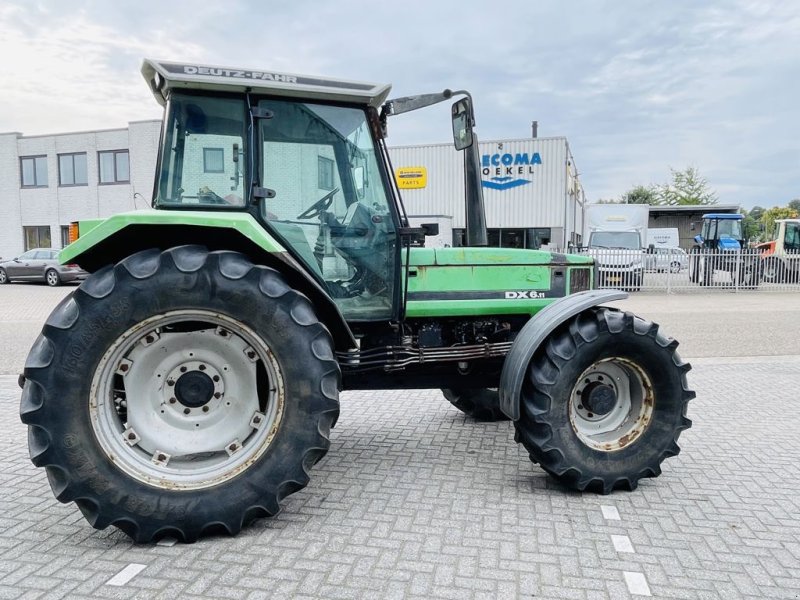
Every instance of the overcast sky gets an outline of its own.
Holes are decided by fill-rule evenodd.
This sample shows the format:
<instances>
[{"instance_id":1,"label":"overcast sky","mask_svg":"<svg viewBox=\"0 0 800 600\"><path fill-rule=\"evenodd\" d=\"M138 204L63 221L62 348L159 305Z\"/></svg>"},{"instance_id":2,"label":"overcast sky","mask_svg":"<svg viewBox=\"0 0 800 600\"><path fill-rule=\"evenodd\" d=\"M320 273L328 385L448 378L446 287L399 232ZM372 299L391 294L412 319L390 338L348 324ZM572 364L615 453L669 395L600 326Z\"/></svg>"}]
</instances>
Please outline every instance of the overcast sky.
<instances>
[{"instance_id":1,"label":"overcast sky","mask_svg":"<svg viewBox=\"0 0 800 600\"><path fill-rule=\"evenodd\" d=\"M232 0L204 4L186 1L46 2L3 0L0 9L0 131L17 131L29 135L125 126L128 121L162 116L138 72L143 56L392 83L394 96L461 88L470 90L475 98L478 133L482 140L529 137L531 120L539 120L539 136L567 136L589 200L616 197L634 185L665 182L671 168L697 167L726 204L774 206L800 196L800 3L756 1L698 2L694 0L579 2L532 0L497 2L438 1L364 2L354 0L281 2ZM447 105L396 118L392 123L389 145L446 142L451 138Z\"/></svg>"}]
</instances>

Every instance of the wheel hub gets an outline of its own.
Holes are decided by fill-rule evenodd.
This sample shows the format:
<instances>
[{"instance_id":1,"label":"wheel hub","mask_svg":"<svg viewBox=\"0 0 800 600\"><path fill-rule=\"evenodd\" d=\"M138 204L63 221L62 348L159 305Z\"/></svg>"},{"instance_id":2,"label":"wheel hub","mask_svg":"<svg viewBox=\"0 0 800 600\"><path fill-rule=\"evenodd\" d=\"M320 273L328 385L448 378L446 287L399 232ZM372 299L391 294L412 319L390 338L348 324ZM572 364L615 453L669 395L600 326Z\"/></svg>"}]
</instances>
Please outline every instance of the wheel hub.
<instances>
[{"instance_id":1,"label":"wheel hub","mask_svg":"<svg viewBox=\"0 0 800 600\"><path fill-rule=\"evenodd\" d=\"M593 382L584 389L582 394L584 406L591 412L599 416L603 416L609 413L614 407L617 401L616 392L614 388L609 385L599 382Z\"/></svg>"},{"instance_id":2,"label":"wheel hub","mask_svg":"<svg viewBox=\"0 0 800 600\"><path fill-rule=\"evenodd\" d=\"M178 402L189 408L200 408L209 402L213 396L215 391L215 385L211 378L202 371L198 370L185 373L181 375L175 384L175 396Z\"/></svg>"}]
</instances>

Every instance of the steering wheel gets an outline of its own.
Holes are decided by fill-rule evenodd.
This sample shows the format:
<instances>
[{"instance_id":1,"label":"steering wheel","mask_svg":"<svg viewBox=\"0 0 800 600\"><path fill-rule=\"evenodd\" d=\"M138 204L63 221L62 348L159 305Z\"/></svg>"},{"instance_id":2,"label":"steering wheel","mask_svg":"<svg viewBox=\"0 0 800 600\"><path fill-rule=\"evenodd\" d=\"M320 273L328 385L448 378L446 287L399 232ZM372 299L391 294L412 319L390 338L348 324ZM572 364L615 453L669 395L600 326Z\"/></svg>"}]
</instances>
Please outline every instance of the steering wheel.
<instances>
[{"instance_id":1,"label":"steering wheel","mask_svg":"<svg viewBox=\"0 0 800 600\"><path fill-rule=\"evenodd\" d=\"M310 219L319 216L329 208L332 203L333 197L339 190L339 188L335 188L312 205L306 210L296 217L298 219Z\"/></svg>"}]
</instances>

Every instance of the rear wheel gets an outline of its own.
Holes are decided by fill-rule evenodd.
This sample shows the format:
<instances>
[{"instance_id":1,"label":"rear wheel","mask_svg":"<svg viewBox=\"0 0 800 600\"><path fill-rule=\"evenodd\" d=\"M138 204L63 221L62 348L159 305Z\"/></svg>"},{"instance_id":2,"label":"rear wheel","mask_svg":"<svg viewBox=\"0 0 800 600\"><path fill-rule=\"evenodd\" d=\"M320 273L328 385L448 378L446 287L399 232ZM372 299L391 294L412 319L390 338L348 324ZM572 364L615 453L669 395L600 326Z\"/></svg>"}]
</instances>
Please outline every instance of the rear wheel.
<instances>
[{"instance_id":1,"label":"rear wheel","mask_svg":"<svg viewBox=\"0 0 800 600\"><path fill-rule=\"evenodd\" d=\"M507 416L500 410L498 390L494 388L476 388L472 389L459 388L455 389L442 389L443 394L448 401L465 414L479 421L491 421L508 420Z\"/></svg>"},{"instance_id":2,"label":"rear wheel","mask_svg":"<svg viewBox=\"0 0 800 600\"><path fill-rule=\"evenodd\" d=\"M48 269L45 273L45 281L49 287L53 287L57 286L61 283L59 273L54 269Z\"/></svg>"},{"instance_id":3,"label":"rear wheel","mask_svg":"<svg viewBox=\"0 0 800 600\"><path fill-rule=\"evenodd\" d=\"M785 274L783 263L777 257L769 257L763 261L762 274L762 278L765 283L780 283L783 281Z\"/></svg>"},{"instance_id":4,"label":"rear wheel","mask_svg":"<svg viewBox=\"0 0 800 600\"><path fill-rule=\"evenodd\" d=\"M681 361L676 351L677 343L659 333L658 326L630 314L600 307L583 313L555 332L533 358L521 396L521 417L515 424L517 441L525 446L532 460L561 482L571 488L607 494L616 489L634 490L641 478L659 476L661 461L679 453L677 438L692 423L686 416L687 403L695 394L687 388L685 374L691 367Z\"/></svg>"},{"instance_id":5,"label":"rear wheel","mask_svg":"<svg viewBox=\"0 0 800 600\"><path fill-rule=\"evenodd\" d=\"M180 247L161 253L156 250L142 252L92 275L54 310L27 359L20 417L28 426L30 455L35 465L44 467L57 500L76 503L89 522L99 530L113 524L140 543L168 534L190 542L209 532L237 533L247 521L278 513L280 499L308 484L308 470L327 452L329 431L338 414L339 371L328 330L318 321L307 298L289 288L278 272L251 264L244 256L230 252L210 252L198 247Z\"/></svg>"}]
</instances>

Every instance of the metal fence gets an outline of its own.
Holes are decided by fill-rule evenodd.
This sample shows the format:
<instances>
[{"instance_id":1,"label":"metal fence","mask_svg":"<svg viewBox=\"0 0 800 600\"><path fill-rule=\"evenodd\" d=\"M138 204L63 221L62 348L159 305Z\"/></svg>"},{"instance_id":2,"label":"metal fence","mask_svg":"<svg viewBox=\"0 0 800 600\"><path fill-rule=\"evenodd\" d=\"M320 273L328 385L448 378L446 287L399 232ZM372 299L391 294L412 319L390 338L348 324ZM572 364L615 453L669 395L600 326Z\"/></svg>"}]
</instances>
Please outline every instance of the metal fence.
<instances>
[{"instance_id":1,"label":"metal fence","mask_svg":"<svg viewBox=\"0 0 800 600\"><path fill-rule=\"evenodd\" d=\"M716 252L686 253L679 249L657 249L652 253L623 250L605 250L592 252L585 250L579 253L594 256L599 280L597 287L616 289L676 292L719 290L800 291L800 254L786 254L762 256L755 251L747 250L740 252L728 251Z\"/></svg>"}]
</instances>

